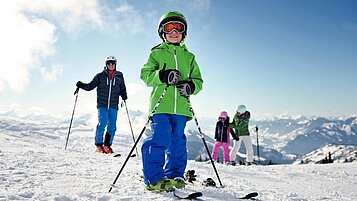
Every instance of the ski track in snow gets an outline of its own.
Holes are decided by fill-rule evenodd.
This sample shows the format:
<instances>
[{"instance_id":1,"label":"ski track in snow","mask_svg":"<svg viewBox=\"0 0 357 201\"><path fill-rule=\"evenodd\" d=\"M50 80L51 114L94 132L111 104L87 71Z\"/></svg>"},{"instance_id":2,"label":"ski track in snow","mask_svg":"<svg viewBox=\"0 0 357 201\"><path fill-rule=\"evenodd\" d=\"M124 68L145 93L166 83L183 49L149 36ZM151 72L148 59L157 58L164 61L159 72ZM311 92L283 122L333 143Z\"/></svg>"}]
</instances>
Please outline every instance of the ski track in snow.
<instances>
[{"instance_id":1,"label":"ski track in snow","mask_svg":"<svg viewBox=\"0 0 357 201\"><path fill-rule=\"evenodd\" d=\"M40 127L31 131L30 129L0 130L0 200L54 200L59 201L82 200L97 200L101 201L114 200L178 200L170 193L158 193L150 192L145 189L141 178L142 174L141 157L130 158L111 193L107 193L133 144L131 133L118 131L114 141L113 150L123 155L115 158L109 155L95 153L94 138L94 131L82 131L78 129L71 133L66 152L64 149L67 133L66 129L44 127L41 131ZM209 177L213 178L219 187L218 180L210 163L189 161L186 170L195 169L198 181L195 185L188 185L186 189L201 191L204 195L198 200L235 200L251 192L259 192L257 200L356 200L357 196L357 163L346 163L318 165L295 165L251 166L229 166L221 164L216 164L224 188L205 187L200 184L203 180ZM138 148L140 156L140 142Z\"/></svg>"}]
</instances>

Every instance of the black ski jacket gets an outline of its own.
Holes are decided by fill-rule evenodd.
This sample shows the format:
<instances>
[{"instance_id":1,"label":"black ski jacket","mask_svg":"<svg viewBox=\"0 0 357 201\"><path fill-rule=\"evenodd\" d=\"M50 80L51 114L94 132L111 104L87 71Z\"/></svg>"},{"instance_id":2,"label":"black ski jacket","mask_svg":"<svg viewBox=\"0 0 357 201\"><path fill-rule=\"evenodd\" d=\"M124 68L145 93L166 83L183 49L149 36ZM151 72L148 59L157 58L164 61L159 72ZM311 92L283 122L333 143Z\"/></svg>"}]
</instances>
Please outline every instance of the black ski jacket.
<instances>
[{"instance_id":1,"label":"black ski jacket","mask_svg":"<svg viewBox=\"0 0 357 201\"><path fill-rule=\"evenodd\" d=\"M215 137L216 141L221 142L228 142L228 131L229 127L224 123L220 121L219 120L216 124L215 133Z\"/></svg>"},{"instance_id":2,"label":"black ski jacket","mask_svg":"<svg viewBox=\"0 0 357 201\"><path fill-rule=\"evenodd\" d=\"M123 100L126 100L127 98L126 88L123 75L120 71L116 71L116 73L111 80L109 77L106 70L101 71L103 72L97 74L90 83L86 84L84 84L83 89L87 91L90 91L97 87L97 108L101 107L118 109L119 100L119 96L121 96Z\"/></svg>"}]
</instances>

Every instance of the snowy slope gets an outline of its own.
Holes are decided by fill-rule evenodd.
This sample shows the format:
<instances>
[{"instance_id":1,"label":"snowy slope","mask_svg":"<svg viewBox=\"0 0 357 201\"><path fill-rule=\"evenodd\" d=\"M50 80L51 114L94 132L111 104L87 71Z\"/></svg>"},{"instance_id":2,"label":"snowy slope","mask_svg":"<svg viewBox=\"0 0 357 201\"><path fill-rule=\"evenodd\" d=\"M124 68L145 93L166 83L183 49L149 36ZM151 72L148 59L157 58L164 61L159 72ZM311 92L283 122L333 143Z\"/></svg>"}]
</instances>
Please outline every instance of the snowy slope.
<instances>
[{"instance_id":1,"label":"snowy slope","mask_svg":"<svg viewBox=\"0 0 357 201\"><path fill-rule=\"evenodd\" d=\"M331 155L331 159L332 159L334 163L341 163L350 162L357 163L357 145L334 145L330 144L318 149L313 151L309 153L302 157L298 158L294 164L309 163L321 163L327 158Z\"/></svg>"},{"instance_id":2,"label":"snowy slope","mask_svg":"<svg viewBox=\"0 0 357 201\"><path fill-rule=\"evenodd\" d=\"M70 137L68 148L64 151L67 128L63 122L37 121L26 120L0 116L0 200L56 200L60 201L79 200L177 200L169 193L152 193L144 189L141 179L141 161L139 157L131 158L111 193L107 193L125 159L125 156L133 145L131 133L119 130L113 145L114 150L123 154L124 156L116 158L106 155L98 154L94 152L92 125L84 124L74 124L73 131ZM188 188L202 191L204 195L203 200L234 200L247 193L255 191L259 193L258 200L354 200L357 196L357 180L356 163L336 163L332 164L320 165L315 164L303 165L246 166L228 166L217 163L217 168L222 182L225 187L220 189L200 186L188 186ZM196 169L199 181L211 177L218 183L211 165L204 162L196 162L189 160L187 169Z\"/></svg>"}]
</instances>

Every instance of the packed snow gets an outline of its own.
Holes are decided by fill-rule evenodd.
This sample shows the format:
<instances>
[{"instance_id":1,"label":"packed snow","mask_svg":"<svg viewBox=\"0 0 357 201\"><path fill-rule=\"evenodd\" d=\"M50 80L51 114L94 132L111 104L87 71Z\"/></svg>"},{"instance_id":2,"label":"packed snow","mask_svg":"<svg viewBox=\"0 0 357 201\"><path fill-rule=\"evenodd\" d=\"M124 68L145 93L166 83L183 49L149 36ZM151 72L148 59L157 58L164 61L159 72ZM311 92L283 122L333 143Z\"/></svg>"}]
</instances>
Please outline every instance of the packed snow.
<instances>
[{"instance_id":1,"label":"packed snow","mask_svg":"<svg viewBox=\"0 0 357 201\"><path fill-rule=\"evenodd\" d=\"M122 153L122 157L95 153L93 125L75 124L70 135L67 150L64 150L68 129L63 122L58 124L45 121L26 121L19 119L1 116L0 124L0 200L55 200L59 201L80 200L178 200L170 193L156 193L146 190L142 181L141 158L137 157L130 158L111 193L107 193L134 143L130 131L121 129L125 123L121 121L114 141L113 148L115 152ZM201 191L204 195L198 200L234 200L252 192L258 192L257 200L357 200L357 163L307 164L303 165L229 166L222 164L215 164L224 188L205 187L201 185L202 181L210 177L220 186L211 163L197 162L189 159L187 170L195 170L197 175L197 182L193 185L187 185L187 190ZM141 129L134 128L135 137L137 137ZM141 156L140 147L145 134L139 141L138 149Z\"/></svg>"}]
</instances>

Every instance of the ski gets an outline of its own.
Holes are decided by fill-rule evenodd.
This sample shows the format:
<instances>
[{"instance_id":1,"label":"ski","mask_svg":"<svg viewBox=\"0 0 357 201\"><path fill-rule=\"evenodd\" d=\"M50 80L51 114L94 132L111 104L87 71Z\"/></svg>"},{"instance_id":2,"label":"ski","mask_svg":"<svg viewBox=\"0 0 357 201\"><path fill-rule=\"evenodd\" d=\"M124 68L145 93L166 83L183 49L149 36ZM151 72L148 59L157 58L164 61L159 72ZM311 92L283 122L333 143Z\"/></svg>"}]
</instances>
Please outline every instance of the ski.
<instances>
[{"instance_id":1,"label":"ski","mask_svg":"<svg viewBox=\"0 0 357 201\"><path fill-rule=\"evenodd\" d=\"M241 197L238 199L254 199L257 195L258 197L258 193L257 192L253 192L251 193L250 193L244 196L245 197Z\"/></svg>"},{"instance_id":2,"label":"ski","mask_svg":"<svg viewBox=\"0 0 357 201\"><path fill-rule=\"evenodd\" d=\"M120 157L122 155L119 153L115 154L114 153L113 157ZM136 157L136 154L135 153L130 156L131 157Z\"/></svg>"},{"instance_id":3,"label":"ski","mask_svg":"<svg viewBox=\"0 0 357 201\"><path fill-rule=\"evenodd\" d=\"M183 190L179 190L175 189L173 192L174 196L180 199L187 199L192 200L190 199L195 199L202 196L203 195L202 192L187 192Z\"/></svg>"}]
</instances>

